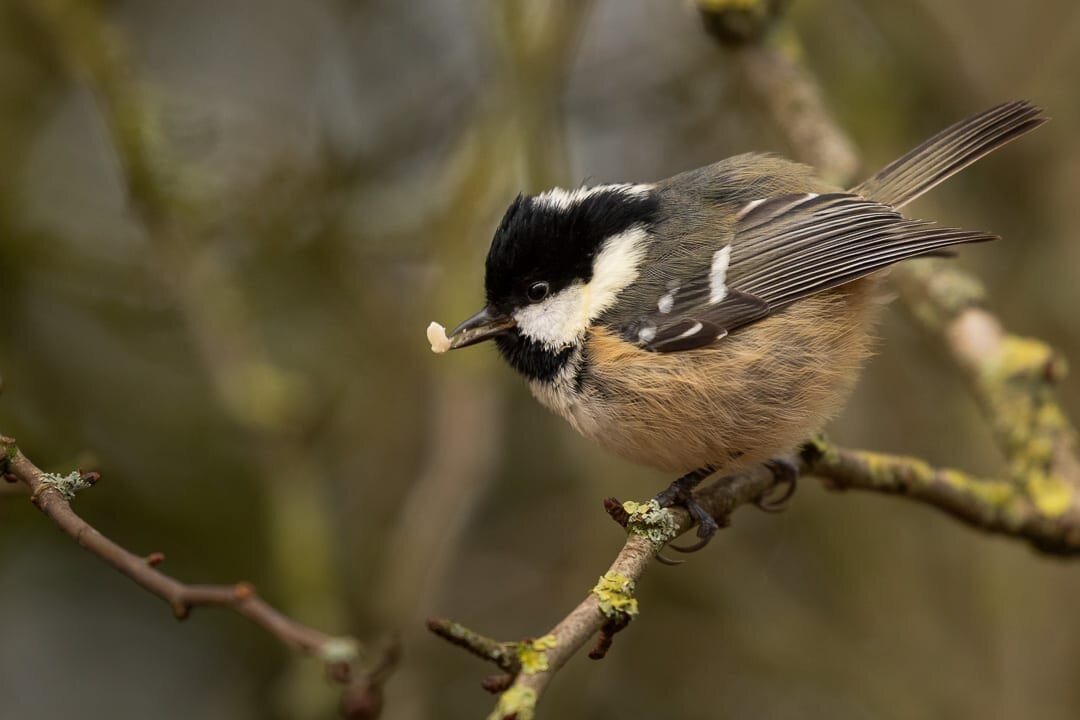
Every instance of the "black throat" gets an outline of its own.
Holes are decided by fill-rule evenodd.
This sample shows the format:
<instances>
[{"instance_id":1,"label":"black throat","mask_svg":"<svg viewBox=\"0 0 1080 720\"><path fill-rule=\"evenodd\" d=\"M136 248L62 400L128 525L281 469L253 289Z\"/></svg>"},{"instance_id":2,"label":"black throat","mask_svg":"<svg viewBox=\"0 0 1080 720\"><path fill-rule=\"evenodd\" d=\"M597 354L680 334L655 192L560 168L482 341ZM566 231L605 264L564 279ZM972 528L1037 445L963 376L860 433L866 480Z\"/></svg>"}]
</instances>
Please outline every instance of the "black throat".
<instances>
[{"instance_id":1,"label":"black throat","mask_svg":"<svg viewBox=\"0 0 1080 720\"><path fill-rule=\"evenodd\" d=\"M540 343L524 336L515 328L509 332L495 338L500 354L514 369L531 381L552 382L571 359L574 348L571 346L555 351L546 348Z\"/></svg>"}]
</instances>

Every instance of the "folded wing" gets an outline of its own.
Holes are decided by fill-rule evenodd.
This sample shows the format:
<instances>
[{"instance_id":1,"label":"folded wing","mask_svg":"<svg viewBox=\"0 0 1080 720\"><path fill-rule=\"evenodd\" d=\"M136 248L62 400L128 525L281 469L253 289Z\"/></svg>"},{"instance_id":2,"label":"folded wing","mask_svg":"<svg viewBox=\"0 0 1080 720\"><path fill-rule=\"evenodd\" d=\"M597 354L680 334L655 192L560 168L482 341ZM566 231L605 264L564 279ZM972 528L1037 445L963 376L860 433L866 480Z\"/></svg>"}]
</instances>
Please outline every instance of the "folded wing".
<instances>
[{"instance_id":1,"label":"folded wing","mask_svg":"<svg viewBox=\"0 0 1080 720\"><path fill-rule=\"evenodd\" d=\"M742 327L758 321L800 299L850 282L905 259L939 252L950 245L995 239L991 234L936 226L932 223L905 219L893 208L851 193L785 195L751 203L740 213L732 242L717 251L707 272L657 299L657 309L628 328L627 338L649 351L674 352L705 346Z\"/></svg>"}]
</instances>

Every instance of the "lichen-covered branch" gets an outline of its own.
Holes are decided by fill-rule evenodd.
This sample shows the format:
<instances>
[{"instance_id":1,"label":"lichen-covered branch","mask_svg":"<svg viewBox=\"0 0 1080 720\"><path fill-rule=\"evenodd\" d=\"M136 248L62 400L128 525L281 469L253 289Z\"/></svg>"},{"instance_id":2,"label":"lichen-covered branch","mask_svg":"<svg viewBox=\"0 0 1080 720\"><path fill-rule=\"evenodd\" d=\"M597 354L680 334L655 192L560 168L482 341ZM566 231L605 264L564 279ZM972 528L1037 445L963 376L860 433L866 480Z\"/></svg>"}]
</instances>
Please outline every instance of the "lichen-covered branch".
<instances>
[{"instance_id":1,"label":"lichen-covered branch","mask_svg":"<svg viewBox=\"0 0 1080 720\"><path fill-rule=\"evenodd\" d=\"M1009 333L984 304L986 292L979 280L949 261L923 260L894 267L891 277L907 307L927 330L942 338L953 361L965 376L1007 461L1002 481L990 481L960 502L954 493L921 493L918 498L962 518L983 517L991 510L976 500L996 495L995 489L1010 485L1009 519L996 523L975 523L986 529L1031 540L1039 549L1072 552L1076 519L1080 512L1080 458L1077 451L1077 436L1053 390L1066 371L1065 362L1045 342ZM734 68L788 142L796 158L817 166L824 176L843 186L852 183L858 163L854 145L829 112L817 81L799 59L796 39L788 32L782 46L768 37L782 4L765 0L698 0L699 10L716 37L729 49ZM743 33L715 31L729 26ZM744 31L747 24L757 22L753 32ZM875 484L851 486L883 489Z\"/></svg>"},{"instance_id":2,"label":"lichen-covered branch","mask_svg":"<svg viewBox=\"0 0 1080 720\"><path fill-rule=\"evenodd\" d=\"M613 633L626 626L639 609L632 591L651 561L667 543L692 527L689 515L680 508L662 509L651 503L623 503L628 534L626 542L608 569L580 603L544 635L534 639L508 643L493 640L449 620L431 620L428 625L436 634L495 664L508 675L509 685L485 682L485 687L501 690L496 707L489 718L493 720L531 720L541 695L553 677L569 659L598 634L603 633L609 646ZM699 502L716 517L725 518L739 507L767 495L776 483L772 473L764 468L756 468L744 474L716 482L697 494ZM516 662L508 658L508 652L517 652ZM603 657L602 651L591 656Z\"/></svg>"},{"instance_id":3,"label":"lichen-covered branch","mask_svg":"<svg viewBox=\"0 0 1080 720\"><path fill-rule=\"evenodd\" d=\"M1054 395L1053 385L1065 372L1064 362L1042 342L1008 334L982 304L984 293L978 281L954 266L926 262L898 269L894 274L906 303L926 327L944 338L953 358L969 380L1009 464L1002 479L979 478L955 469L935 468L921 459L840 448L821 438L808 442L800 452L800 471L821 477L829 489L858 489L903 496L934 507L978 529L1027 541L1041 551L1065 555L1080 554L1080 478L1075 435ZM444 620L437 633L497 664L512 681L501 694L490 719L531 720L544 689L565 662L597 634L601 637L590 657L603 657L617 633L640 611L632 592L649 562L670 539L690 529L687 513L628 503L608 510L628 527L630 535L612 565L585 599L546 634L542 651L533 644L500 643ZM707 30L732 49L733 64L800 159L817 166L824 176L842 186L852 182L859 162L854 145L828 112L821 90L807 68L763 39L783 4L778 0L698 0ZM775 482L770 471L760 468L716 483L697 495L717 517L725 517L739 506L769 494ZM507 662L506 653L523 646L541 654L542 663Z\"/></svg>"},{"instance_id":4,"label":"lichen-covered branch","mask_svg":"<svg viewBox=\"0 0 1080 720\"><path fill-rule=\"evenodd\" d=\"M953 360L963 372L1006 459L1005 476L1051 522L1080 514L1080 459L1077 454L1077 434L1057 399L1055 387L1067 371L1065 360L1044 341L1008 333L998 319L983 306L983 287L966 272L938 260L899 269L893 280L908 306L924 326L941 336Z\"/></svg>"},{"instance_id":5,"label":"lichen-covered branch","mask_svg":"<svg viewBox=\"0 0 1080 720\"><path fill-rule=\"evenodd\" d=\"M441 619L429 621L429 630L497 666L503 673L484 680L484 688L502 693L491 719L529 719L553 675L595 636L600 636L590 658L599 659L605 655L615 633L624 628L640 611L633 591L651 560L672 540L692 528L689 516L681 508L661 509L654 503L619 503L608 500L607 511L628 529L628 538L612 564L588 595L541 639L547 640L539 650L535 641L504 642L488 638L456 622ZM1051 517L1018 485L1009 480L980 478L955 469L933 467L921 459L838 447L822 437L808 442L798 454L800 472L820 477L831 490L859 489L906 497L932 506L980 530L1026 540L1044 552L1065 555L1080 555L1080 513L1072 511ZM776 480L770 470L759 466L739 475L723 478L695 494L701 504L717 518L725 518L742 505L758 501L772 493ZM522 647L531 664L522 657Z\"/></svg>"},{"instance_id":6,"label":"lichen-covered branch","mask_svg":"<svg viewBox=\"0 0 1080 720\"><path fill-rule=\"evenodd\" d=\"M981 478L955 469L937 468L918 458L847 449L835 446L820 438L805 445L800 456L802 471L820 477L829 488L837 490L857 489L899 495L930 505L980 530L1025 540L1043 552L1064 555L1080 555L1080 513L1073 507L1062 513L1047 513L1025 486L1008 479Z\"/></svg>"},{"instance_id":7,"label":"lichen-covered branch","mask_svg":"<svg viewBox=\"0 0 1080 720\"><path fill-rule=\"evenodd\" d=\"M216 607L230 610L254 623L287 646L319 660L326 666L328 677L345 685L342 698L342 712L348 718L375 718L381 705L382 688L397 657L396 644L391 643L365 673L356 671L361 648L352 637L332 636L293 620L259 597L252 585L243 581L230 585L194 585L183 583L156 568L165 559L161 553L140 556L127 550L101 533L78 515L70 505L74 494L95 484L98 474L77 472L62 476L44 472L22 453L13 439L0 436L0 475L23 485L29 492L31 502L61 530L86 550L103 560L142 588L166 602L177 619L185 619L197 607Z\"/></svg>"}]
</instances>

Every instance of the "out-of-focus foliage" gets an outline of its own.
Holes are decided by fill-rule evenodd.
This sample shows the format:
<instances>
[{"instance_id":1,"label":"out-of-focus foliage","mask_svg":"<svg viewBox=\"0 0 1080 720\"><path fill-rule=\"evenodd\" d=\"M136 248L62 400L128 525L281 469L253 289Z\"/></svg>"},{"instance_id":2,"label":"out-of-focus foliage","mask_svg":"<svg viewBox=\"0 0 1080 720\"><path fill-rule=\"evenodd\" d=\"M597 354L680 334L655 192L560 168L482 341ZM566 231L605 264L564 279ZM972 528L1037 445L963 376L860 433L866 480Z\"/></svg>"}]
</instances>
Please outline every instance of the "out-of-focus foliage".
<instances>
[{"instance_id":1,"label":"out-of-focus foliage","mask_svg":"<svg viewBox=\"0 0 1080 720\"><path fill-rule=\"evenodd\" d=\"M426 615L443 613L500 638L537 637L591 588L622 540L599 506L601 497L644 498L669 480L605 456L537 406L489 347L435 359L422 337L427 321L455 322L480 302L483 254L500 211L519 191L583 181L650 180L749 149L785 151L730 75L687 2L598 0L589 7L528 2L204 0L81 3L74 38L99 31L120 60L162 178L168 233L130 206L116 118L35 0L8 0L0 10L0 427L50 470L95 465L105 479L75 502L90 521L135 551L165 551L168 571L191 581L248 580L306 623L371 639L393 628L404 634L404 665L389 686L387 718L477 718L489 705L476 682L488 669L422 632ZM973 532L929 510L882 497L830 495L806 482L790 511L778 517L742 511L714 545L680 569L656 568L637 589L641 613L601 664L577 657L544 698L549 717L807 718L1006 717L1072 718L1080 714L1080 630L1073 608L1080 585L1076 567ZM1047 106L1054 122L943 187L912 210L948 223L994 230L1006 241L963 250L960 261L986 279L1003 320L1080 358L1076 198L1080 190L1080 11L1075 2L806 0L791 7L793 27L837 114L875 167L954 120L1000 100L1023 97ZM0 495L0 719L327 717L335 700L314 663L299 660L235 617L207 611L176 628L164 607L84 554L19 499ZM847 444L923 455L932 461L992 474L999 459L972 403L935 344L893 307L881 327L881 350L832 434ZM1074 380L1064 388L1071 413L1080 415Z\"/></svg>"}]
</instances>

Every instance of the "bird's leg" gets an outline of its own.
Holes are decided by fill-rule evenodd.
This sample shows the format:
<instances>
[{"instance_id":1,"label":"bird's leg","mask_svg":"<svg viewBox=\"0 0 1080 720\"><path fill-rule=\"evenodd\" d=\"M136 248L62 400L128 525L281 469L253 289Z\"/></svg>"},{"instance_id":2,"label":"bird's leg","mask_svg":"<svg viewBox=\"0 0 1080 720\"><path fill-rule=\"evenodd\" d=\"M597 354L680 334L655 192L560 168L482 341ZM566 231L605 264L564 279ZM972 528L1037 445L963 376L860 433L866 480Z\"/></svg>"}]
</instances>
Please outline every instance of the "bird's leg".
<instances>
[{"instance_id":1,"label":"bird's leg","mask_svg":"<svg viewBox=\"0 0 1080 720\"><path fill-rule=\"evenodd\" d=\"M776 457L763 464L772 472L775 483L772 488L756 500L753 503L762 511L774 513L783 511L796 490L800 473L797 465L789 459L781 457ZM778 497L770 497L775 489L784 485L783 493Z\"/></svg>"},{"instance_id":2,"label":"bird's leg","mask_svg":"<svg viewBox=\"0 0 1080 720\"><path fill-rule=\"evenodd\" d=\"M709 465L688 473L672 482L669 487L657 495L655 499L661 507L683 506L698 526L697 535L700 540L692 546L687 547L669 546L681 552L692 552L704 548L719 529L720 525L714 517L694 499L693 491L702 481L714 472L714 468Z\"/></svg>"},{"instance_id":3,"label":"bird's leg","mask_svg":"<svg viewBox=\"0 0 1080 720\"><path fill-rule=\"evenodd\" d=\"M671 549L685 553L695 552L705 547L721 526L727 524L725 517L720 522L706 511L693 497L693 490L714 471L708 466L687 474L673 482L665 491L657 495L656 499L662 507L680 506L685 507L698 526L697 534L699 541L690 546L668 545ZM788 458L778 457L765 462L764 466L773 474L774 484L765 494L754 501L755 505L763 511L776 513L784 510L789 500L795 493L799 476L799 467ZM782 485L784 489L778 498L770 498L774 490ZM723 477L717 484L724 483ZM672 562L662 557L665 562Z\"/></svg>"}]
</instances>

